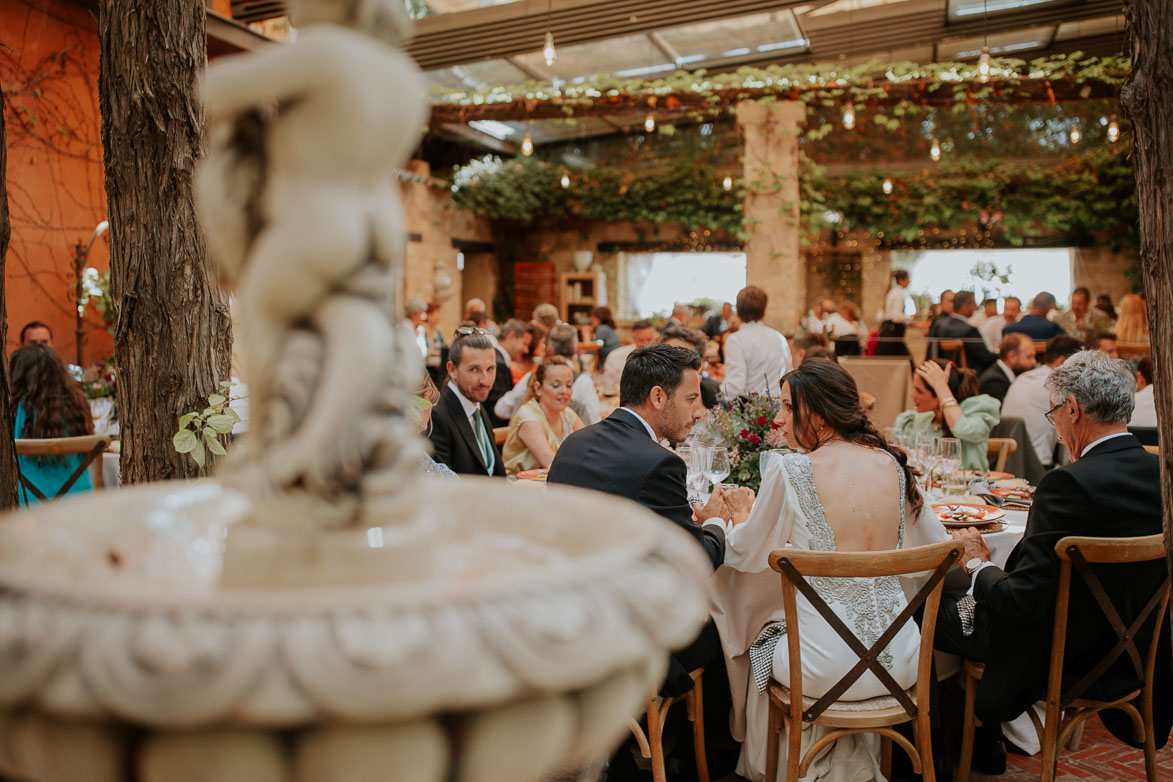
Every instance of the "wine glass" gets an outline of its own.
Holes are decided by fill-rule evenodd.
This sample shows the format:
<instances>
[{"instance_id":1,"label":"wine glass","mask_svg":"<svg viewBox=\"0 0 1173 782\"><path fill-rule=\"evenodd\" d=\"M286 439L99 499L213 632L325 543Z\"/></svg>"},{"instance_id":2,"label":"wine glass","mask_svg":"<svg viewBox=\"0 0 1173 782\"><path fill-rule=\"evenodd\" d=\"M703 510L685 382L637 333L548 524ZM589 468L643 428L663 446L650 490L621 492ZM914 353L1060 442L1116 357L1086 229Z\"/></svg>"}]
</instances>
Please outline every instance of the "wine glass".
<instances>
[{"instance_id":1,"label":"wine glass","mask_svg":"<svg viewBox=\"0 0 1173 782\"><path fill-rule=\"evenodd\" d=\"M942 482L946 494L959 493L962 485L960 469L961 465L961 451L959 438L940 438L937 442L937 463L943 474Z\"/></svg>"},{"instance_id":2,"label":"wine glass","mask_svg":"<svg viewBox=\"0 0 1173 782\"><path fill-rule=\"evenodd\" d=\"M703 471L700 465L701 455L700 450L691 446L680 446L675 449L677 454L686 464L686 485L688 489L690 503L699 502L703 480Z\"/></svg>"},{"instance_id":3,"label":"wine glass","mask_svg":"<svg viewBox=\"0 0 1173 782\"><path fill-rule=\"evenodd\" d=\"M707 455L704 471L704 475L714 487L730 474L730 462L727 448L723 447L716 447L711 449Z\"/></svg>"}]
</instances>

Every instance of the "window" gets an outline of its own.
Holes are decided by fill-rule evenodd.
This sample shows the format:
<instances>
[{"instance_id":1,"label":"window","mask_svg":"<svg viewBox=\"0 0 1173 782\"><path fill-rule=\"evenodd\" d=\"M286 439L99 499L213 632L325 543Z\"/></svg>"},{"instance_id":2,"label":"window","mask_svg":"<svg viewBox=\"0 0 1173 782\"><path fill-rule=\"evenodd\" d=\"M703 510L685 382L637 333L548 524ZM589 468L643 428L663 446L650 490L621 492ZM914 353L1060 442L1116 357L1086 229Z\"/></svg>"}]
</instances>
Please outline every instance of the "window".
<instances>
[{"instance_id":1,"label":"window","mask_svg":"<svg viewBox=\"0 0 1173 782\"><path fill-rule=\"evenodd\" d=\"M942 290L973 290L979 304L985 298L992 297L1000 300L1010 295L1021 299L1024 312L1037 292L1046 291L1052 293L1062 307L1067 305L1072 291L1072 252L1067 248L1044 249L940 250L892 253L893 269L907 269L910 274L909 293L915 296L929 296L932 302L938 301Z\"/></svg>"},{"instance_id":2,"label":"window","mask_svg":"<svg viewBox=\"0 0 1173 782\"><path fill-rule=\"evenodd\" d=\"M734 302L738 293L746 284L746 257L744 253L682 252L674 253L621 254L619 260L620 292L618 317L634 319L659 314L669 314L676 303L690 303L701 299Z\"/></svg>"}]
</instances>

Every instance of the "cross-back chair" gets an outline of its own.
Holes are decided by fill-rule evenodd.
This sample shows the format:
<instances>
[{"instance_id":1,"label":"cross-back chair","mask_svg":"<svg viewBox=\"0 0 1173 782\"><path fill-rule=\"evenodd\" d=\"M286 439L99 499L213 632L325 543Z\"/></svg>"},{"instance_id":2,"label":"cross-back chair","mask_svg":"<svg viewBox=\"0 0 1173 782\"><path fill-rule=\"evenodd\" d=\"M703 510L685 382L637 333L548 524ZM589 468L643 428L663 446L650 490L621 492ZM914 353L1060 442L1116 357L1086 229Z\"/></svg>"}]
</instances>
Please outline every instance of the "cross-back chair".
<instances>
[{"instance_id":1,"label":"cross-back chair","mask_svg":"<svg viewBox=\"0 0 1173 782\"><path fill-rule=\"evenodd\" d=\"M647 699L645 717L646 730L636 718L629 718L628 725L636 740L643 757L651 760L654 782L667 782L666 764L663 745L663 732L669 709L677 702L676 698L652 693ZM688 718L693 727L694 754L698 782L710 782L705 744L702 681L704 666L688 672L695 685L684 696Z\"/></svg>"},{"instance_id":2,"label":"cross-back chair","mask_svg":"<svg viewBox=\"0 0 1173 782\"><path fill-rule=\"evenodd\" d=\"M16 456L37 457L53 457L80 454L84 457L79 465L52 497L48 497L45 492L53 490L49 487L38 487L20 471L19 478L21 491L26 491L42 502L59 498L67 493L90 465L94 464L94 490L101 489L103 466L101 455L109 446L111 439L108 435L89 435L75 437L32 439L15 439Z\"/></svg>"},{"instance_id":3,"label":"cross-back chair","mask_svg":"<svg viewBox=\"0 0 1173 782\"><path fill-rule=\"evenodd\" d=\"M790 661L789 686L771 680L767 688L769 703L766 781L777 779L779 733L784 728L788 731L787 782L795 782L806 774L813 759L831 742L854 733L875 733L901 747L910 757L913 768L927 782L934 782L929 715L933 637L945 572L961 557L962 545L958 540L903 550L860 552L823 552L783 548L770 553L769 566L782 575L783 604L788 618L786 634ZM906 575L930 571L928 579L871 647L866 647L809 583L809 577L870 578ZM796 600L800 592L860 659L844 676L818 700L803 695L800 643L801 631ZM924 613L916 685L905 690L878 661L883 651L923 605ZM889 692L888 696L853 702L838 702L838 698L869 669ZM831 727L832 731L815 743L800 757L802 724L806 723ZM916 747L892 727L913 721ZM891 747L885 745L884 759L887 766Z\"/></svg>"},{"instance_id":4,"label":"cross-back chair","mask_svg":"<svg viewBox=\"0 0 1173 782\"><path fill-rule=\"evenodd\" d=\"M989 437L987 448L987 457L991 470L1001 472L1005 471L1007 460L1009 456L1016 452L1018 446L1017 441L1012 438L1003 438Z\"/></svg>"},{"instance_id":5,"label":"cross-back chair","mask_svg":"<svg viewBox=\"0 0 1173 782\"><path fill-rule=\"evenodd\" d=\"M1130 716L1137 739L1143 740L1147 780L1157 781L1155 738L1153 734L1153 684L1158 645L1170 597L1170 580L1168 575L1135 616L1123 617L1091 566L1095 564L1137 564L1166 558L1162 534L1142 537L1114 538L1069 536L1058 540L1054 550L1060 562L1060 577L1056 599L1044 717L1041 724L1033 708L1027 710L1042 746L1042 781L1051 782L1056 778L1059 747L1073 739L1089 717L1104 709L1120 709ZM1063 670L1071 585L1073 571L1078 574L1093 596L1100 610L1117 633L1118 640L1107 656L1075 683L1064 687ZM1111 701L1104 701L1083 697L1104 673L1126 652L1143 687ZM966 686L961 758L958 782L967 782L972 758L975 718L973 709L977 686L985 666L968 659L965 663ZM1155 622L1149 647L1142 657L1134 635L1150 620ZM1075 622L1085 621L1087 617L1076 617Z\"/></svg>"}]
</instances>

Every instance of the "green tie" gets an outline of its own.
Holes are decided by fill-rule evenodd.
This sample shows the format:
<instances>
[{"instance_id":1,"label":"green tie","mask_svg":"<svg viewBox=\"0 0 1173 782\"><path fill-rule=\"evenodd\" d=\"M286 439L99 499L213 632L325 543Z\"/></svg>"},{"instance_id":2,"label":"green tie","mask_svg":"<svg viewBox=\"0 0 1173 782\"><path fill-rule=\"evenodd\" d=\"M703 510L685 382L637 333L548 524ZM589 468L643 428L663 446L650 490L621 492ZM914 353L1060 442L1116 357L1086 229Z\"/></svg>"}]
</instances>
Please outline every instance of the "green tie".
<instances>
[{"instance_id":1,"label":"green tie","mask_svg":"<svg viewBox=\"0 0 1173 782\"><path fill-rule=\"evenodd\" d=\"M479 414L479 407L473 414L475 423L474 430L476 439L481 451L481 455L484 463L487 469L487 473L491 475L495 464L495 449L488 435L482 418Z\"/></svg>"}]
</instances>

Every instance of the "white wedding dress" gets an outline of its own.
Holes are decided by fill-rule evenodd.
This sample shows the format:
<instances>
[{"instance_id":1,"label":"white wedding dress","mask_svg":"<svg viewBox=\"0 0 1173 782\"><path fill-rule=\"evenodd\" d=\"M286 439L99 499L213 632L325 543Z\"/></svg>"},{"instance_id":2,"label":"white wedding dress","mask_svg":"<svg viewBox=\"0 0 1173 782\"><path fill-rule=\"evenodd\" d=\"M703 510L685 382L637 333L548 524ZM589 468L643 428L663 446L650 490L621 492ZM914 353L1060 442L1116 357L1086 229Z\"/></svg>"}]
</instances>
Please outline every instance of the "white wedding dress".
<instances>
[{"instance_id":1,"label":"white wedding dress","mask_svg":"<svg viewBox=\"0 0 1173 782\"><path fill-rule=\"evenodd\" d=\"M836 551L835 534L826 521L806 454L790 453L782 455L766 454L762 467L762 487L748 521L733 528L727 538L725 562L714 576L713 616L722 635L734 704L734 737L743 740L737 773L753 782L764 779L767 744L767 696L760 690L749 661L750 646L759 638L774 637L774 647L754 649L763 686L767 675L786 685L790 671L779 575L768 567L768 554L785 546L816 551ZM864 644L870 646L906 605L928 574L913 577L862 579L810 578L811 585ZM800 593L798 603L804 695L817 698L830 689L859 659ZM811 765L804 779L852 782L884 779L879 768L880 738L873 734L854 734L830 744ZM915 683L920 639L917 625L911 621L904 625L878 660L904 688ZM899 502L900 524L897 548L925 545L945 540L946 532L927 505L919 516L906 526L904 497L905 477L893 458L893 467L899 471L900 497L876 497L877 501ZM839 699L843 701L885 696L889 693L871 671L866 671ZM832 729L805 724L802 739L802 752ZM779 741L779 769L786 769L786 736Z\"/></svg>"}]
</instances>

